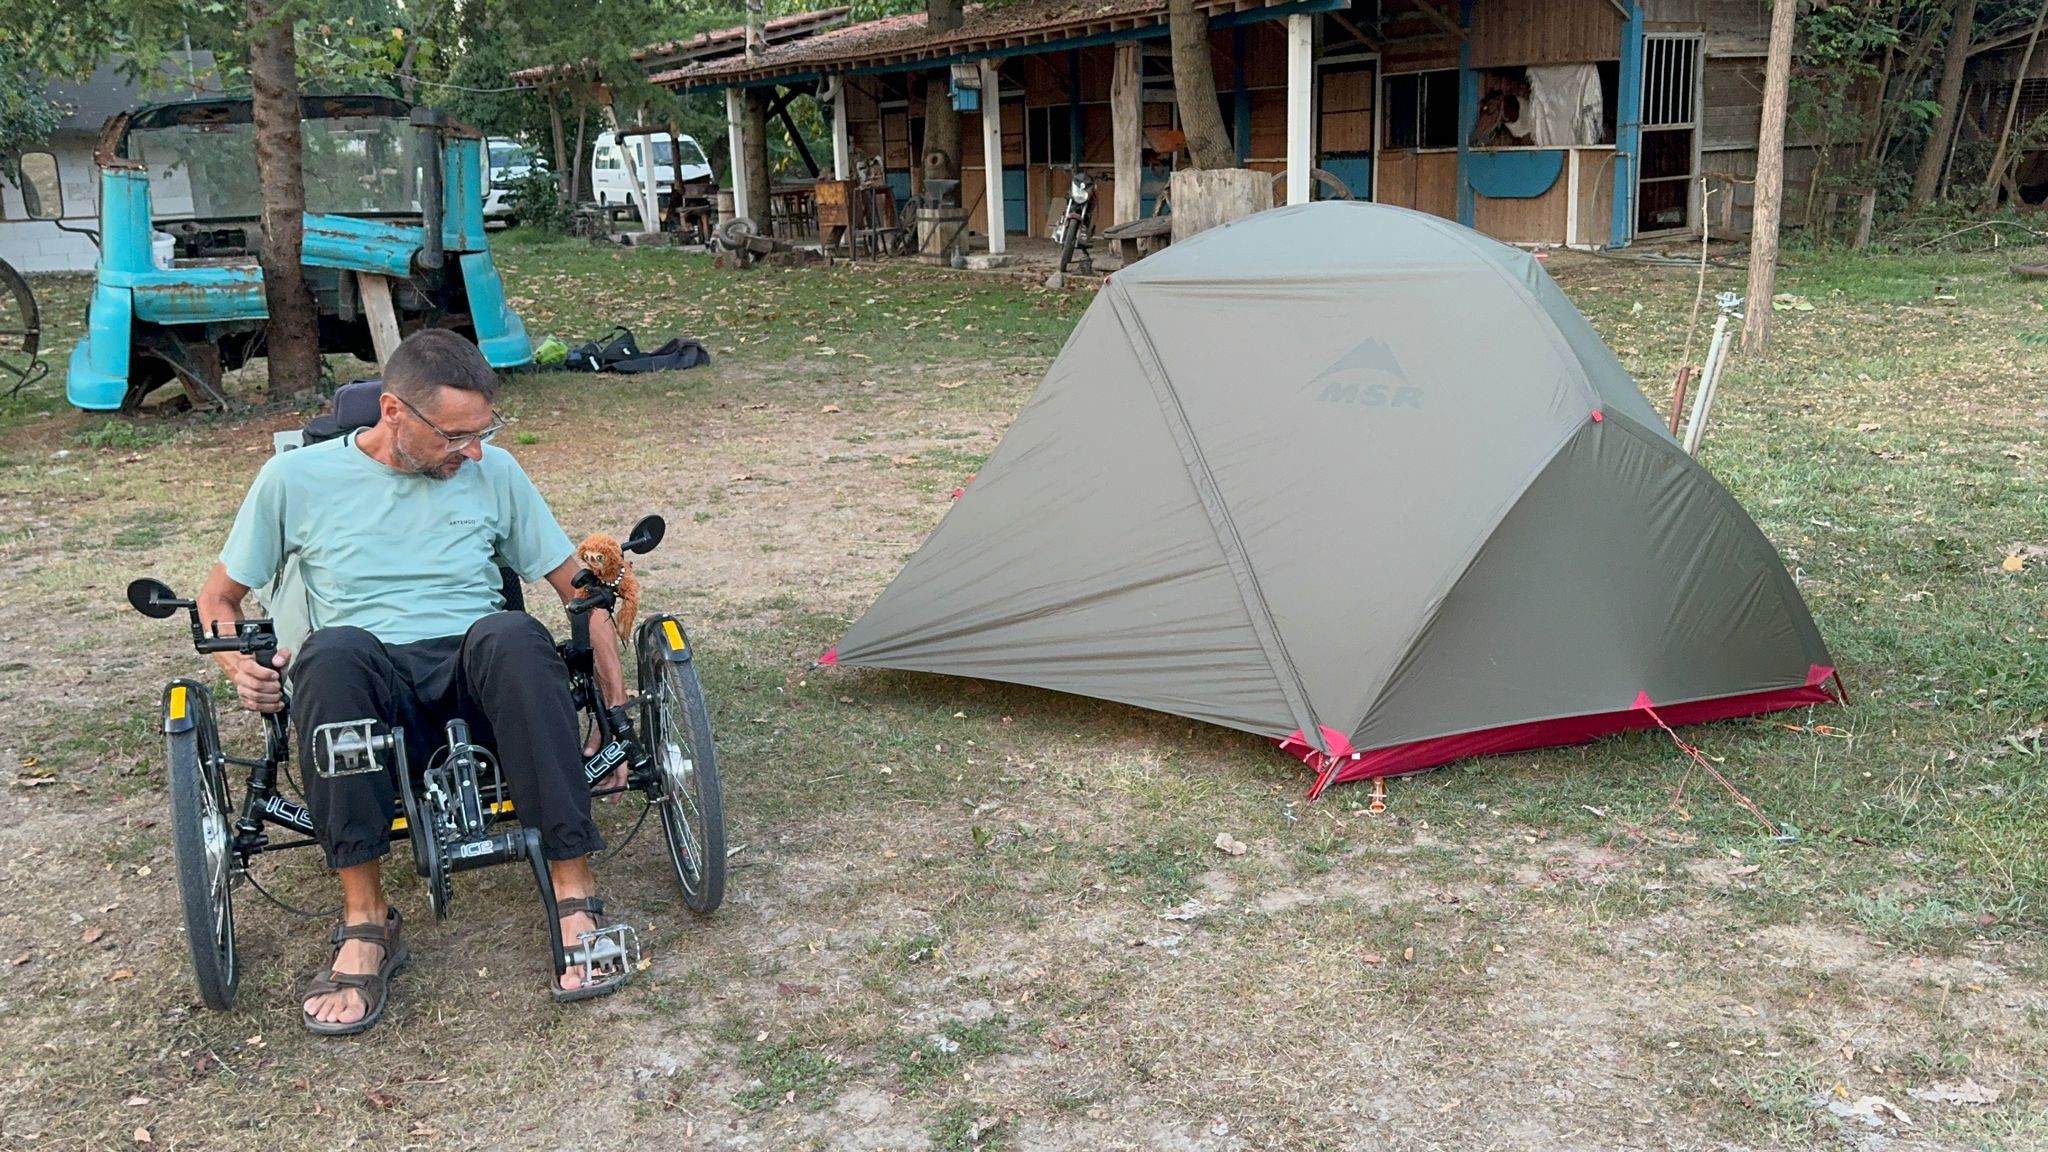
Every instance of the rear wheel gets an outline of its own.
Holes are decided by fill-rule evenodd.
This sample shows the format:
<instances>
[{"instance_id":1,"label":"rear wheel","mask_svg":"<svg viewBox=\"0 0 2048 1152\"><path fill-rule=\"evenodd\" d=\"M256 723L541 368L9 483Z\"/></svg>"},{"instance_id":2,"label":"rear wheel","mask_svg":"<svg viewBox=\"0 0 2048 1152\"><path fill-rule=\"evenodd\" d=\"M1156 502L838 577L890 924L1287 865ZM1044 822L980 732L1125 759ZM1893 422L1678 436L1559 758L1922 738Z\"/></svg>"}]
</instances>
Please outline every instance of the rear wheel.
<instances>
[{"instance_id":1,"label":"rear wheel","mask_svg":"<svg viewBox=\"0 0 2048 1152\"><path fill-rule=\"evenodd\" d=\"M220 1011L232 1007L239 976L235 947L232 901L234 822L209 689L192 680L177 680L167 687L164 699L172 841L195 984L205 1005Z\"/></svg>"},{"instance_id":2,"label":"rear wheel","mask_svg":"<svg viewBox=\"0 0 2048 1152\"><path fill-rule=\"evenodd\" d=\"M38 306L26 281L12 266L0 260L0 368L10 380L0 380L14 390L27 386L42 375L37 355L40 343L40 322Z\"/></svg>"},{"instance_id":3,"label":"rear wheel","mask_svg":"<svg viewBox=\"0 0 2048 1152\"><path fill-rule=\"evenodd\" d=\"M708 711L693 663L669 660L661 647L664 627L681 627L659 616L641 630L640 683L641 735L654 762L655 780L649 799L659 808L673 869L687 907L699 914L709 914L721 904L725 888L726 850L722 797Z\"/></svg>"}]
</instances>

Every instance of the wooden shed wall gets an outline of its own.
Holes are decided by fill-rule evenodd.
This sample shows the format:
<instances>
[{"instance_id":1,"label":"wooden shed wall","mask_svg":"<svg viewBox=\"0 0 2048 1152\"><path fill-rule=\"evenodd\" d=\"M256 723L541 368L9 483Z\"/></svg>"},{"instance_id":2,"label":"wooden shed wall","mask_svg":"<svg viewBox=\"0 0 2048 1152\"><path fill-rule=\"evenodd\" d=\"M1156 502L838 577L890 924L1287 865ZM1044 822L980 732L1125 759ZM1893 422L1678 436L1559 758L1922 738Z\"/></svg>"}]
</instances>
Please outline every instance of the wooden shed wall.
<instances>
[{"instance_id":1,"label":"wooden shed wall","mask_svg":"<svg viewBox=\"0 0 2048 1152\"><path fill-rule=\"evenodd\" d=\"M1618 59L1625 21L1609 0L1480 0L1473 9L1471 36L1471 65L1481 68L1576 63Z\"/></svg>"}]
</instances>

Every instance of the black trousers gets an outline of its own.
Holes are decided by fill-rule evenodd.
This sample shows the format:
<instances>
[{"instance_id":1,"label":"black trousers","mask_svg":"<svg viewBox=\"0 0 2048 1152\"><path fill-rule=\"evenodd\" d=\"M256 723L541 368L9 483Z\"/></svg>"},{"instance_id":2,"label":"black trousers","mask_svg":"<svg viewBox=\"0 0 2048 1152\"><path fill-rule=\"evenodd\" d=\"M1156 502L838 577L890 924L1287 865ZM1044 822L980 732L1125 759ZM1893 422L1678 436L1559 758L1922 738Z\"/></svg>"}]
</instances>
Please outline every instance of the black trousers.
<instances>
[{"instance_id":1,"label":"black trousers","mask_svg":"<svg viewBox=\"0 0 2048 1152\"><path fill-rule=\"evenodd\" d=\"M313 731L326 724L374 718L380 729L403 728L408 761L416 773L445 741L446 721L460 717L470 725L471 739L496 755L520 822L539 831L549 860L570 860L604 848L591 814L591 798L584 777L576 710L568 690L568 672L546 627L525 613L499 612L478 620L464 635L389 646L361 628L337 627L314 631L289 664L301 779L317 837L336 870L376 859L389 852L389 825L396 808L396 781L388 771L327 778L314 758Z\"/></svg>"}]
</instances>

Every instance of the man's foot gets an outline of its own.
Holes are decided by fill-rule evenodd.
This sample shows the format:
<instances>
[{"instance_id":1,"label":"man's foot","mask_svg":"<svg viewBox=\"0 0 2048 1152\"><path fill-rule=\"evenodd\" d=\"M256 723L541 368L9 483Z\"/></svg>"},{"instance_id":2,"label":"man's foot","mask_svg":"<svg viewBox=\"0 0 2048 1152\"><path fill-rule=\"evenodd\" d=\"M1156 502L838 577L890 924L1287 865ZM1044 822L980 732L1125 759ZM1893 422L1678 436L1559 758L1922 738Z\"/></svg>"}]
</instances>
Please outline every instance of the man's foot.
<instances>
[{"instance_id":1,"label":"man's foot","mask_svg":"<svg viewBox=\"0 0 2048 1152\"><path fill-rule=\"evenodd\" d=\"M597 919L590 912L580 910L564 914L560 919L561 938L565 950L572 950L580 946L582 933L596 930L599 926ZM581 965L571 963L557 982L557 987L563 991L574 991L584 986L585 968ZM558 899L562 898L562 894L558 893Z\"/></svg>"},{"instance_id":2,"label":"man's foot","mask_svg":"<svg viewBox=\"0 0 2048 1152\"><path fill-rule=\"evenodd\" d=\"M410 956L403 942L401 921L395 909L387 909L383 915L367 921L345 923L334 933L335 954L326 973L310 982L302 1005L303 1021L309 1029L320 1034L343 1035L366 1030L380 1018L388 990L388 980L407 964Z\"/></svg>"},{"instance_id":3,"label":"man's foot","mask_svg":"<svg viewBox=\"0 0 2048 1152\"><path fill-rule=\"evenodd\" d=\"M570 963L555 985L552 996L559 1003L606 995L616 990L630 978L633 960L630 930L621 926L628 942L622 944L618 933L606 933L591 941L589 949L590 964ZM583 947L582 933L599 932L611 927L600 900L592 896L567 898L559 901L564 947L568 949Z\"/></svg>"}]
</instances>

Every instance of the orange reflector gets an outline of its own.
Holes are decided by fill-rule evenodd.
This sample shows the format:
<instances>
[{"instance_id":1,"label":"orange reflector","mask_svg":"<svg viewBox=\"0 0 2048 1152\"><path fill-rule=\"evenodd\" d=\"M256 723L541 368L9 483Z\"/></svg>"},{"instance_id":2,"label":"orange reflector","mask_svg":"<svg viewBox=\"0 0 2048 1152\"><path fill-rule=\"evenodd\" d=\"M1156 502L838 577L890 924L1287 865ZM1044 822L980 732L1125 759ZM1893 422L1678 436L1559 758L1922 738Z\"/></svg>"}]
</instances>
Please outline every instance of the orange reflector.
<instances>
[{"instance_id":1,"label":"orange reflector","mask_svg":"<svg viewBox=\"0 0 2048 1152\"><path fill-rule=\"evenodd\" d=\"M182 685L173 687L170 694L168 708L168 715L170 720L182 720L186 718L188 706L187 698L188 688Z\"/></svg>"},{"instance_id":2,"label":"orange reflector","mask_svg":"<svg viewBox=\"0 0 2048 1152\"><path fill-rule=\"evenodd\" d=\"M670 649L674 651L682 651L685 647L684 639L679 625L673 619L665 619L663 623L663 629L667 638Z\"/></svg>"}]
</instances>

